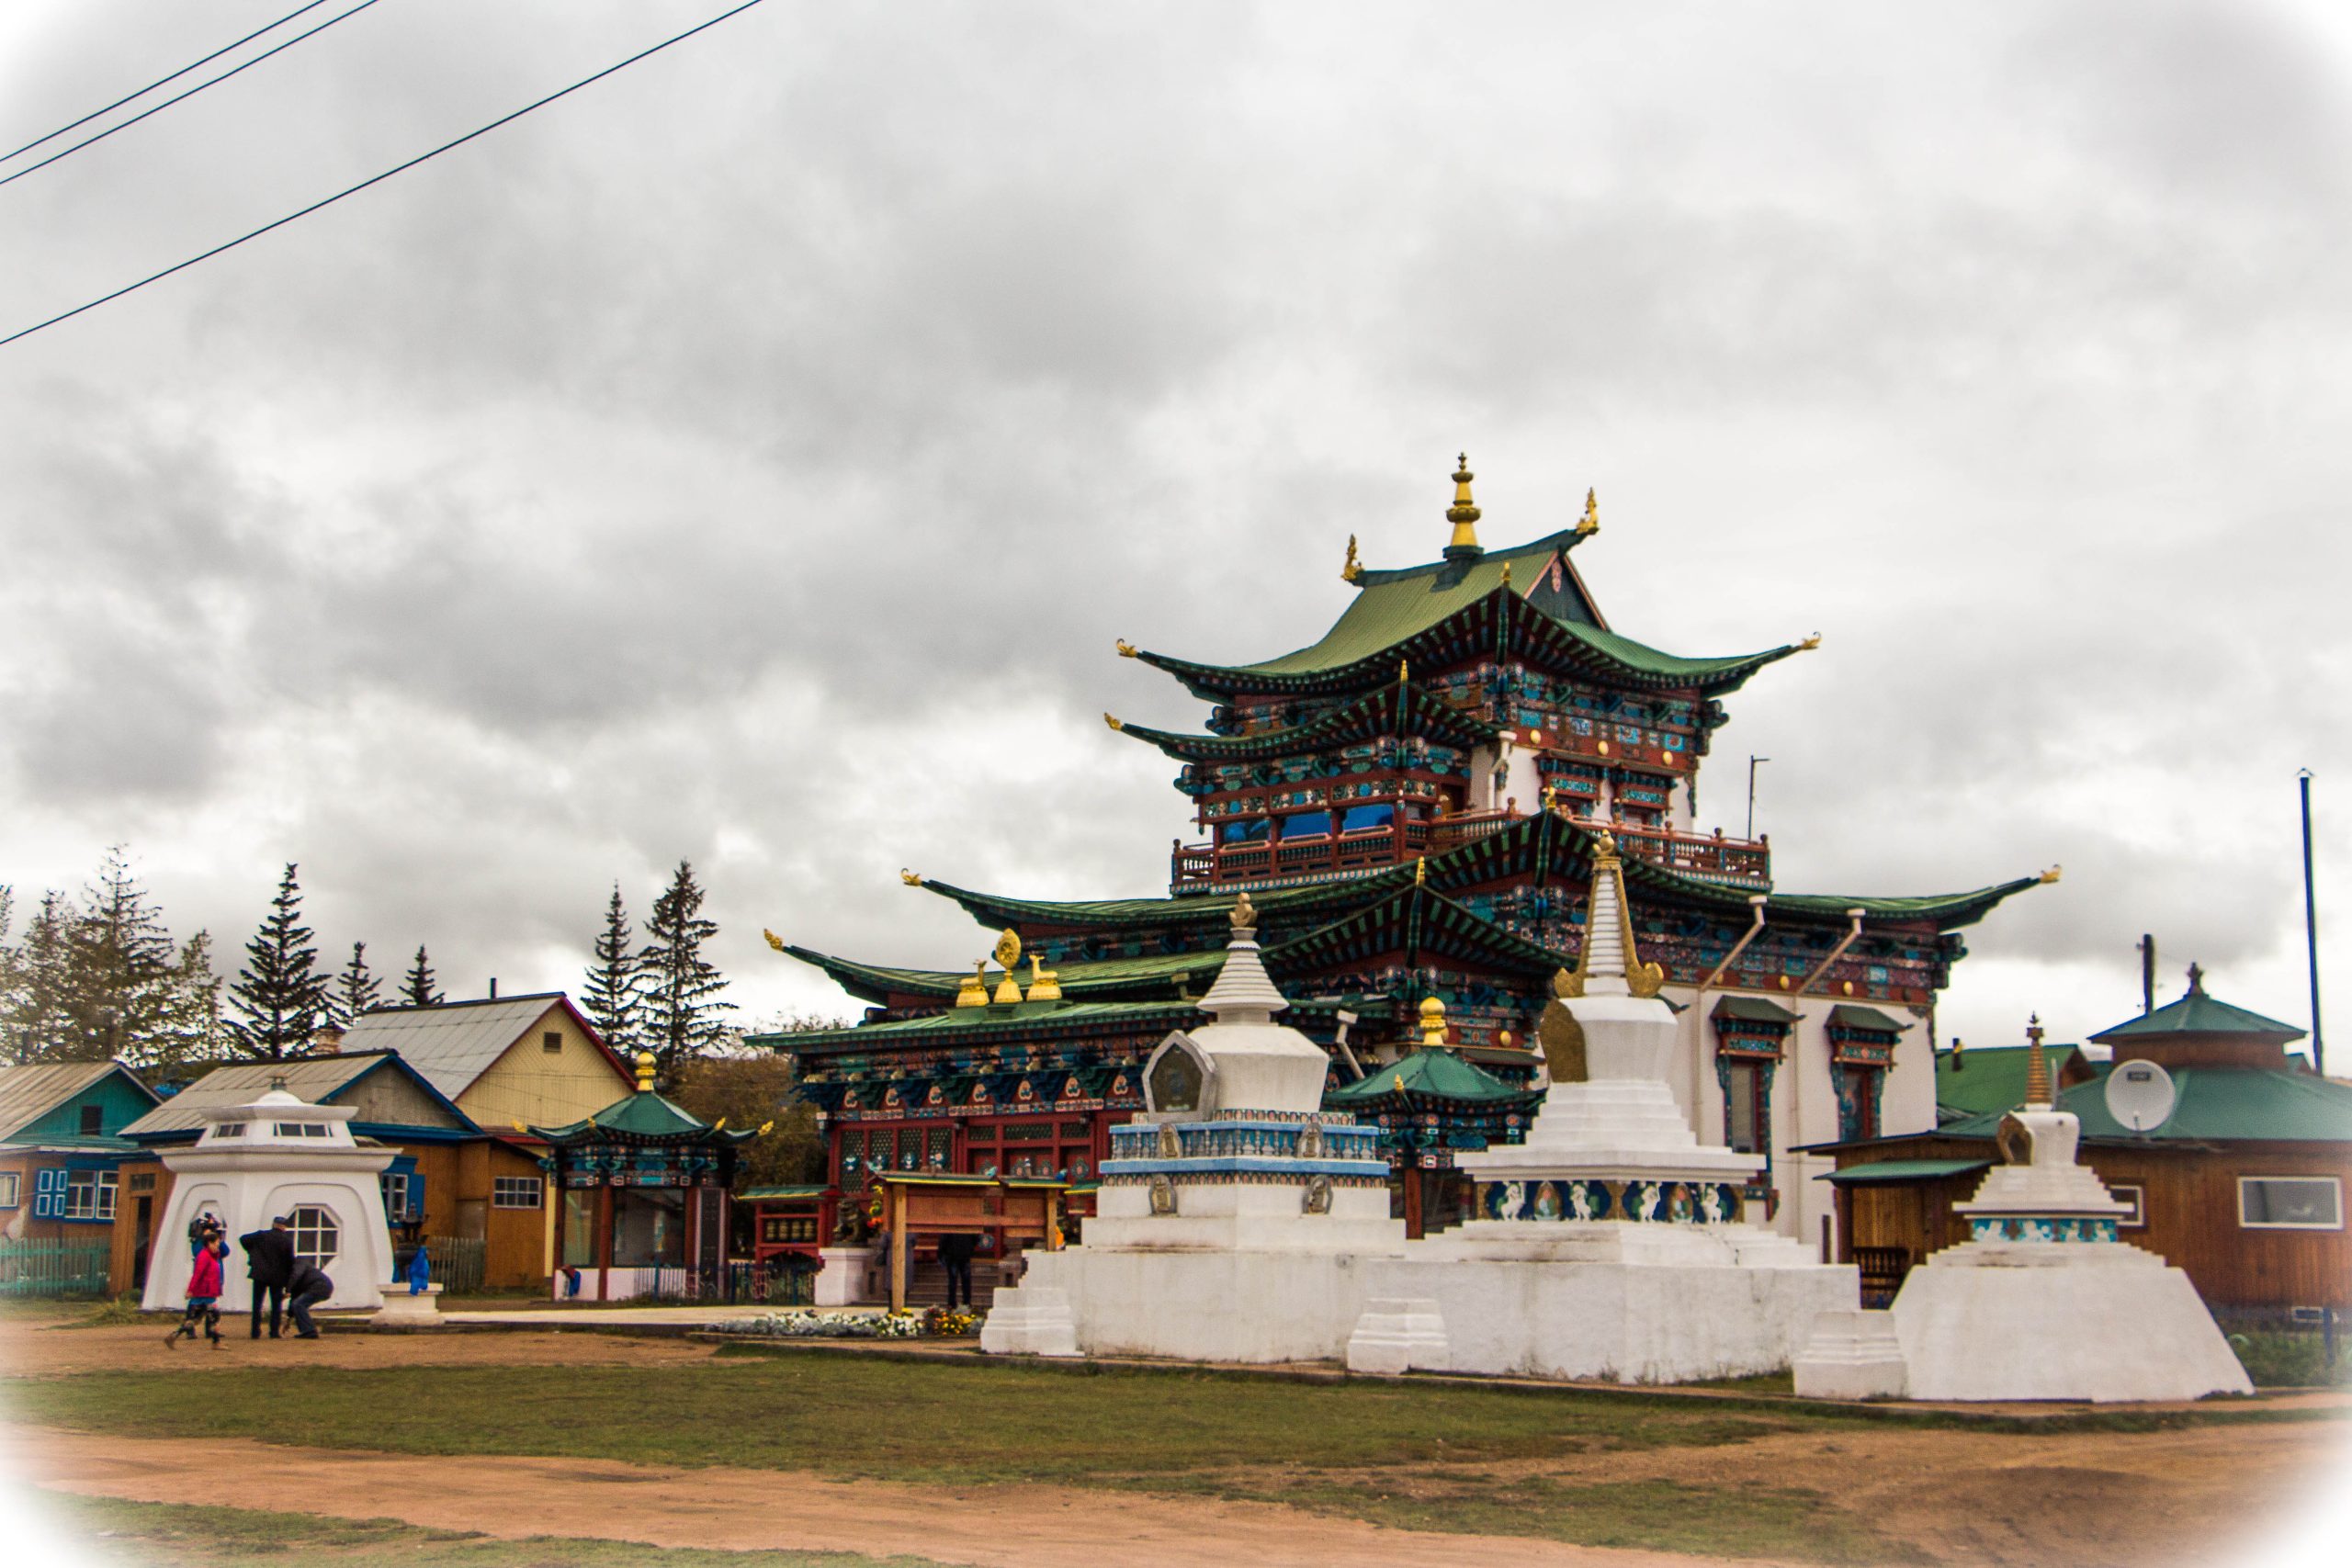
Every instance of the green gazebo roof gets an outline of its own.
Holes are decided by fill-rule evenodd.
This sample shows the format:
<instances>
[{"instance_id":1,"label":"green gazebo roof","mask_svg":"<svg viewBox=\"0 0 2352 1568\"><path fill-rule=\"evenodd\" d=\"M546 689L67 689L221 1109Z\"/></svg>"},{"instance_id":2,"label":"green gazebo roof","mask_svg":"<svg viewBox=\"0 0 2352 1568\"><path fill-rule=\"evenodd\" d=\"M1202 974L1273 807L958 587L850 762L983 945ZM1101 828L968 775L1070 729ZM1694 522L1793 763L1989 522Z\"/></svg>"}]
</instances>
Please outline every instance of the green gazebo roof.
<instances>
[{"instance_id":1,"label":"green gazebo roof","mask_svg":"<svg viewBox=\"0 0 2352 1568\"><path fill-rule=\"evenodd\" d=\"M2183 1066L2170 1072L2177 1095L2174 1114L2160 1127L2143 1134L2126 1129L2108 1113L2104 1098L2105 1063L2096 1066L2097 1078L2058 1093L2055 1106L2078 1117L2085 1139L2165 1143L2195 1142L2352 1142L2352 1085L2308 1073L2264 1068ZM1922 1136L1994 1139L2007 1106L1940 1126Z\"/></svg>"},{"instance_id":2,"label":"green gazebo roof","mask_svg":"<svg viewBox=\"0 0 2352 1568\"><path fill-rule=\"evenodd\" d=\"M608 1140L628 1143L673 1145L707 1141L740 1143L757 1135L753 1130L718 1130L647 1088L631 1094L581 1121L552 1128L530 1127L528 1132L552 1145L572 1145Z\"/></svg>"},{"instance_id":3,"label":"green gazebo roof","mask_svg":"<svg viewBox=\"0 0 2352 1568\"><path fill-rule=\"evenodd\" d=\"M2190 987L2182 998L2089 1037L2100 1043L2131 1043L2154 1042L2183 1035L2238 1035L2283 1043L2304 1037L2304 1030L2218 1000L2202 990L2201 977L2192 976Z\"/></svg>"},{"instance_id":4,"label":"green gazebo roof","mask_svg":"<svg viewBox=\"0 0 2352 1568\"><path fill-rule=\"evenodd\" d=\"M1392 1100L1403 1103L1435 1100L1475 1105L1532 1104L1542 1093L1541 1089L1515 1088L1446 1049L1418 1051L1393 1065L1370 1068L1363 1079L1326 1092L1324 1102L1328 1109L1351 1111L1376 1109Z\"/></svg>"}]
</instances>

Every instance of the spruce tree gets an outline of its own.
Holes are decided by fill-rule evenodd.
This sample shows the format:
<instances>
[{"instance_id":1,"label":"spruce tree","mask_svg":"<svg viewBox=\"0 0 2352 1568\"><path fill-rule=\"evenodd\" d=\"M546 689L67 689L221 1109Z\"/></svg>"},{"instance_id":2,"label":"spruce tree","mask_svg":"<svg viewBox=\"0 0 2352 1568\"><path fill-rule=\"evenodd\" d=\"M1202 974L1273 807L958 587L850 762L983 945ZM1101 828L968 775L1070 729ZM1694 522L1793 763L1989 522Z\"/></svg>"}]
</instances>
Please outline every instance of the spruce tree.
<instances>
[{"instance_id":1,"label":"spruce tree","mask_svg":"<svg viewBox=\"0 0 2352 1568\"><path fill-rule=\"evenodd\" d=\"M181 947L171 976L168 1004L160 1026L137 1060L141 1071L166 1081L179 1081L186 1069L229 1056L234 1037L223 1016L224 980L213 970L209 933L200 930Z\"/></svg>"},{"instance_id":2,"label":"spruce tree","mask_svg":"<svg viewBox=\"0 0 2352 1568\"><path fill-rule=\"evenodd\" d=\"M232 1026L238 1046L254 1057L276 1060L305 1054L328 1006L326 981L317 971L311 931L300 923L300 894L297 881L297 863L287 863L270 914L246 946L248 961L230 992L242 1016Z\"/></svg>"},{"instance_id":3,"label":"spruce tree","mask_svg":"<svg viewBox=\"0 0 2352 1568\"><path fill-rule=\"evenodd\" d=\"M616 881L612 889L604 930L594 943L593 961L585 975L582 1001L587 1016L608 1044L624 1054L635 1052L640 1027L644 980L630 952L631 930Z\"/></svg>"},{"instance_id":4,"label":"spruce tree","mask_svg":"<svg viewBox=\"0 0 2352 1568\"><path fill-rule=\"evenodd\" d=\"M174 943L146 890L139 886L121 845L107 848L95 886L85 888L84 905L73 927L73 1054L77 1059L100 1060L117 1056L139 1061L148 1055L170 1009L175 956Z\"/></svg>"},{"instance_id":5,"label":"spruce tree","mask_svg":"<svg viewBox=\"0 0 2352 1568\"><path fill-rule=\"evenodd\" d=\"M446 998L436 987L435 977L429 963L425 945L421 943L417 950L413 966L403 978L402 995L407 1004L413 1007L427 1007L440 1005Z\"/></svg>"},{"instance_id":6,"label":"spruce tree","mask_svg":"<svg viewBox=\"0 0 2352 1568\"><path fill-rule=\"evenodd\" d=\"M0 1011L0 1035L5 1035L5 1053L8 1062L20 1065L69 1059L75 1040L74 999L76 992L73 911L62 895L51 889L44 896L21 941L9 951L8 992Z\"/></svg>"},{"instance_id":7,"label":"spruce tree","mask_svg":"<svg viewBox=\"0 0 2352 1568\"><path fill-rule=\"evenodd\" d=\"M695 881L690 863L682 860L670 886L654 905L637 966L643 982L643 1043L653 1054L665 1078L678 1061L723 1040L728 1030L718 1015L733 1009L733 1004L713 1000L727 982L702 955L703 946L718 930L717 923L699 915L706 895Z\"/></svg>"},{"instance_id":8,"label":"spruce tree","mask_svg":"<svg viewBox=\"0 0 2352 1568\"><path fill-rule=\"evenodd\" d=\"M354 942L350 960L338 974L329 996L328 1010L330 1021L337 1027L347 1029L358 1016L379 1003L382 982L372 974L365 957L365 942Z\"/></svg>"}]
</instances>

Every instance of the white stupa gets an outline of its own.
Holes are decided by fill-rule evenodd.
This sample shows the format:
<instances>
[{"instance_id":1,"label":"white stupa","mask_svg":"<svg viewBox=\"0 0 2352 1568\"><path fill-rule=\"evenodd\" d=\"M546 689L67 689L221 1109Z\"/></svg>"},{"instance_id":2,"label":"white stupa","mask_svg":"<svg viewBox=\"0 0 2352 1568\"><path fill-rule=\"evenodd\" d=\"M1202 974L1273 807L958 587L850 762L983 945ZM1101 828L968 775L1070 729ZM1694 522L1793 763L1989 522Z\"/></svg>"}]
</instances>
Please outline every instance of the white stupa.
<instances>
[{"instance_id":1,"label":"white stupa","mask_svg":"<svg viewBox=\"0 0 2352 1568\"><path fill-rule=\"evenodd\" d=\"M1245 894L1232 913L1233 934L1219 977L1199 1004L1216 1021L1165 1039L1144 1066L1147 1114L1111 1133L1111 1156L1102 1164L1097 1214L1087 1222L1082 1246L1032 1255L1021 1287L999 1292L979 1339L988 1353L1133 1353L1242 1363L1335 1358L1363 1307L1363 1264L1403 1250L1403 1222L1390 1219L1387 1172L1376 1129L1320 1109L1329 1059L1321 1046L1272 1019L1288 1005L1264 971L1255 938L1255 912Z\"/></svg>"},{"instance_id":2,"label":"white stupa","mask_svg":"<svg viewBox=\"0 0 2352 1568\"><path fill-rule=\"evenodd\" d=\"M201 1213L220 1216L232 1249L223 1263L223 1312L243 1312L251 1303L251 1286L238 1236L267 1227L275 1216L292 1215L298 1249L314 1257L335 1287L323 1306L333 1308L380 1307L382 1287L391 1277L393 1256L378 1177L395 1157L391 1148L356 1143L348 1126L356 1109L309 1103L275 1086L246 1105L204 1108L208 1125L194 1145L161 1155L175 1181L153 1247L141 1307L150 1311L180 1309L194 1259L187 1226Z\"/></svg>"},{"instance_id":3,"label":"white stupa","mask_svg":"<svg viewBox=\"0 0 2352 1568\"><path fill-rule=\"evenodd\" d=\"M1455 1163L1476 1181L1477 1218L1364 1266L1370 1307L1347 1347L1350 1367L1365 1371L1435 1370L1649 1382L1738 1375L1786 1367L1819 1311L1853 1303L1859 1282L1851 1266L1821 1266L1793 1239L1744 1223L1741 1187L1761 1168L1759 1158L1698 1141L1663 1077L1678 1028L1671 1010L1657 995L1663 972L1638 960L1614 844L1604 835L1598 842L1584 944L1577 971L1555 982L1561 1007L1583 1034L1586 1078L1551 1084L1523 1144L1460 1156Z\"/></svg>"},{"instance_id":4,"label":"white stupa","mask_svg":"<svg viewBox=\"0 0 2352 1568\"><path fill-rule=\"evenodd\" d=\"M1953 1208L1969 1220L1970 1240L1929 1256L1910 1272L1888 1312L1842 1311L1825 1314L1795 1368L1797 1393L1829 1397L1907 1394L1914 1399L1966 1401L2075 1399L2101 1402L2194 1399L2213 1393L2251 1393L2251 1382L2186 1274L2154 1254L2118 1240L2117 1217L2129 1212L2076 1157L2080 1123L2074 1114L2055 1109L2038 1018L2030 1025L2026 1103L2003 1122L1998 1145L2005 1163L1993 1167L1972 1199ZM2105 1325L2113 1332L2052 1332L2052 1325Z\"/></svg>"}]
</instances>

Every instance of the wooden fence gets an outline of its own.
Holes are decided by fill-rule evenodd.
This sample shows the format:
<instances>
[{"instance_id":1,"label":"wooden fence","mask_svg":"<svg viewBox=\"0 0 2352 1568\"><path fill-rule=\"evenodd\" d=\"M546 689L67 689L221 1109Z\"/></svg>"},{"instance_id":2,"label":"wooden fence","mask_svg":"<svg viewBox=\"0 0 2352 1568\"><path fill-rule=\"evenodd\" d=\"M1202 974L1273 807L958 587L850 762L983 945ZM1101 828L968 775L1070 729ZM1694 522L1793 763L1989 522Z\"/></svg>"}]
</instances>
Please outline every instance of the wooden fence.
<instances>
[{"instance_id":1,"label":"wooden fence","mask_svg":"<svg viewBox=\"0 0 2352 1568\"><path fill-rule=\"evenodd\" d=\"M111 1247L109 1241L85 1242L55 1238L0 1240L0 1298L51 1298L75 1295L105 1295L108 1285Z\"/></svg>"},{"instance_id":2,"label":"wooden fence","mask_svg":"<svg viewBox=\"0 0 2352 1568\"><path fill-rule=\"evenodd\" d=\"M425 1238L432 1277L450 1295L474 1293L482 1291L486 1275L487 1238L433 1235Z\"/></svg>"}]
</instances>

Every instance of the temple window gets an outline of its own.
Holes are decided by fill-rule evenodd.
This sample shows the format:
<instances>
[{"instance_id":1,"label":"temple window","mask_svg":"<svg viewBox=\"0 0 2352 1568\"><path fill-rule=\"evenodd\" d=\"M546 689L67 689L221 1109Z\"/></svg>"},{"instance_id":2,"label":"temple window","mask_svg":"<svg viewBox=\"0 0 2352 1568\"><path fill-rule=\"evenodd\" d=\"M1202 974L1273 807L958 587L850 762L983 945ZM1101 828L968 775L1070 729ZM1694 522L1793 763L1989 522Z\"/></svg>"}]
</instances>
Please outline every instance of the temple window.
<instances>
[{"instance_id":1,"label":"temple window","mask_svg":"<svg viewBox=\"0 0 2352 1568\"><path fill-rule=\"evenodd\" d=\"M1282 837L1284 841L1311 837L1329 837L1332 829L1332 817L1329 810L1295 814L1282 819Z\"/></svg>"},{"instance_id":2,"label":"temple window","mask_svg":"<svg viewBox=\"0 0 2352 1568\"><path fill-rule=\"evenodd\" d=\"M1344 833L1382 829L1391 827L1395 819L1395 807L1387 804L1354 806L1347 808L1340 820L1340 831Z\"/></svg>"},{"instance_id":3,"label":"temple window","mask_svg":"<svg viewBox=\"0 0 2352 1568\"><path fill-rule=\"evenodd\" d=\"M1766 1121L1765 1095L1770 1075L1764 1065L1750 1059L1734 1059L1729 1063L1725 1077L1726 1140L1728 1148L1740 1153L1760 1153L1764 1147L1761 1132Z\"/></svg>"},{"instance_id":4,"label":"temple window","mask_svg":"<svg viewBox=\"0 0 2352 1568\"><path fill-rule=\"evenodd\" d=\"M1227 821L1222 825L1220 836L1224 842L1229 843L1261 841L1268 838L1272 824L1268 818L1253 818L1243 820Z\"/></svg>"}]
</instances>

